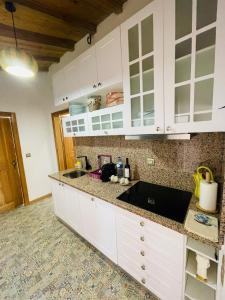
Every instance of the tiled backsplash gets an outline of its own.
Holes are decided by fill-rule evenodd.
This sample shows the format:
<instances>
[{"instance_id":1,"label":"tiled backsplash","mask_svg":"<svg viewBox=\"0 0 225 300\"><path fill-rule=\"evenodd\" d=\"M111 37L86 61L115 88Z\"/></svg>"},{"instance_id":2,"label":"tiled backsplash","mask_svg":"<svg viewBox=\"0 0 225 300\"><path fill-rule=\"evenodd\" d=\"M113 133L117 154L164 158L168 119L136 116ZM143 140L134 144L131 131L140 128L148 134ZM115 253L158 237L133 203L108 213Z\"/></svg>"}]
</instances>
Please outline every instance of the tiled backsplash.
<instances>
[{"instance_id":1,"label":"tiled backsplash","mask_svg":"<svg viewBox=\"0 0 225 300\"><path fill-rule=\"evenodd\" d=\"M220 187L219 195L221 207L223 194L223 208L221 211L221 239L225 231L225 190L222 192L224 180L225 138L225 134L221 133L205 133L194 136L191 140L182 141L180 140L157 140L129 141L125 140L124 136L120 137L116 136L104 137L88 137L76 138L76 147L77 155L87 155L90 162L93 168L97 170L97 155L102 154L111 154L115 163L120 155L124 161L127 156L132 169L132 173L139 179L151 182L185 190L193 191L194 187L193 174L196 168L201 164L209 166L211 168ZM155 166L147 166L147 158L155 158Z\"/></svg>"},{"instance_id":2,"label":"tiled backsplash","mask_svg":"<svg viewBox=\"0 0 225 300\"><path fill-rule=\"evenodd\" d=\"M194 187L194 184L192 175L195 169L201 164L208 165L221 183L223 173L222 167L225 139L225 135L221 133L212 133L208 134L199 134L193 137L190 141L170 140L160 140L128 141L122 137L115 136L105 137L88 137L76 139L77 155L87 155L93 168L97 168L97 154L111 154L115 163L120 155L124 161L127 156L133 172L141 179L165 185L192 191ZM147 166L147 158L151 158L155 159L155 166Z\"/></svg>"}]
</instances>

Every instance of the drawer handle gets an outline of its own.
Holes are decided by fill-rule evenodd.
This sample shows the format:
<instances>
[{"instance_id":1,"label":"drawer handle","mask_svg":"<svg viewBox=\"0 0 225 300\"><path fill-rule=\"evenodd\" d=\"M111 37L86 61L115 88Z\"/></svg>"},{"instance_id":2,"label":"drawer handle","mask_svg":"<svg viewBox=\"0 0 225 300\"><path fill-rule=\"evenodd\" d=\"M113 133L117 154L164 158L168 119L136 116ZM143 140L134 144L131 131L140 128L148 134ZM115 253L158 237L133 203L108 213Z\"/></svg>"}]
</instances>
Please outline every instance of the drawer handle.
<instances>
[{"instance_id":1,"label":"drawer handle","mask_svg":"<svg viewBox=\"0 0 225 300\"><path fill-rule=\"evenodd\" d=\"M142 251L139 253L143 256L145 256L145 252L143 251Z\"/></svg>"},{"instance_id":2,"label":"drawer handle","mask_svg":"<svg viewBox=\"0 0 225 300\"><path fill-rule=\"evenodd\" d=\"M140 226L144 227L142 226L144 226L144 222L142 221L140 222Z\"/></svg>"},{"instance_id":3,"label":"drawer handle","mask_svg":"<svg viewBox=\"0 0 225 300\"><path fill-rule=\"evenodd\" d=\"M144 285L146 282L147 281L143 278L142 277L141 281Z\"/></svg>"},{"instance_id":4,"label":"drawer handle","mask_svg":"<svg viewBox=\"0 0 225 300\"><path fill-rule=\"evenodd\" d=\"M146 270L146 269L145 265L142 265L141 268L142 270Z\"/></svg>"},{"instance_id":5,"label":"drawer handle","mask_svg":"<svg viewBox=\"0 0 225 300\"><path fill-rule=\"evenodd\" d=\"M142 241L146 240L145 239L144 236L141 236L140 239Z\"/></svg>"}]
</instances>

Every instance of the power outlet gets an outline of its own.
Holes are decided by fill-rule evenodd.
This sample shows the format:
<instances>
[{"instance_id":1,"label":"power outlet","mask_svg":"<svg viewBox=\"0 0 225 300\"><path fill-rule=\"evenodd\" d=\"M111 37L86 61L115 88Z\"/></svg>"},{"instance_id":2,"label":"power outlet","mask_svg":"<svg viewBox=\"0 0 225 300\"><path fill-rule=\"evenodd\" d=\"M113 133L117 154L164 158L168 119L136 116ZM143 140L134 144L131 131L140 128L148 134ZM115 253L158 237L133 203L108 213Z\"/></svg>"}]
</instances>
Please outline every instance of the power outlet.
<instances>
[{"instance_id":1,"label":"power outlet","mask_svg":"<svg viewBox=\"0 0 225 300\"><path fill-rule=\"evenodd\" d=\"M150 166L154 166L155 164L155 160L151 158L147 158L147 164Z\"/></svg>"}]
</instances>

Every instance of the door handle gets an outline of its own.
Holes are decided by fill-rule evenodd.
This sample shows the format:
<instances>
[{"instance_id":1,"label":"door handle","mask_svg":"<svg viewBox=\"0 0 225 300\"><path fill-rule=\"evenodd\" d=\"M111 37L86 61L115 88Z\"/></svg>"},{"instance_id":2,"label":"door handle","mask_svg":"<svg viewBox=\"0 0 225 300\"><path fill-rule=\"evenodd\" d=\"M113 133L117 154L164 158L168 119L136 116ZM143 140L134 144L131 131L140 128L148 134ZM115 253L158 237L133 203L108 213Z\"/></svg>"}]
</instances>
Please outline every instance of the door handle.
<instances>
[{"instance_id":1,"label":"door handle","mask_svg":"<svg viewBox=\"0 0 225 300\"><path fill-rule=\"evenodd\" d=\"M16 168L17 162L18 161L14 160L12 162L13 167Z\"/></svg>"}]
</instances>

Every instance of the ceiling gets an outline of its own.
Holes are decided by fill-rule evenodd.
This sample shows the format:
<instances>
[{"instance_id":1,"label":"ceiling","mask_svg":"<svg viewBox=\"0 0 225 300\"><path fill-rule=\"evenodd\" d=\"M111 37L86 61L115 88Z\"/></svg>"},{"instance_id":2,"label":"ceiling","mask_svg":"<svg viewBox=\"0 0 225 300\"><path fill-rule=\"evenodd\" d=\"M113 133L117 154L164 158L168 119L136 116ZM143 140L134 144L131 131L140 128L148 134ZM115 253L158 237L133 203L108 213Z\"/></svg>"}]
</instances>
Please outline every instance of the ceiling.
<instances>
[{"instance_id":1,"label":"ceiling","mask_svg":"<svg viewBox=\"0 0 225 300\"><path fill-rule=\"evenodd\" d=\"M18 46L35 57L38 63L40 71L48 71L49 66L53 63L59 62L60 58L65 52L73 50L76 43L87 34L95 34L97 25L113 12L117 14L122 12L123 3L127 0L14 0L16 11L14 15L16 30L18 41ZM13 32L11 14L5 10L5 0L0 0L0 50L5 47L10 46L15 47L15 42Z\"/></svg>"}]
</instances>

